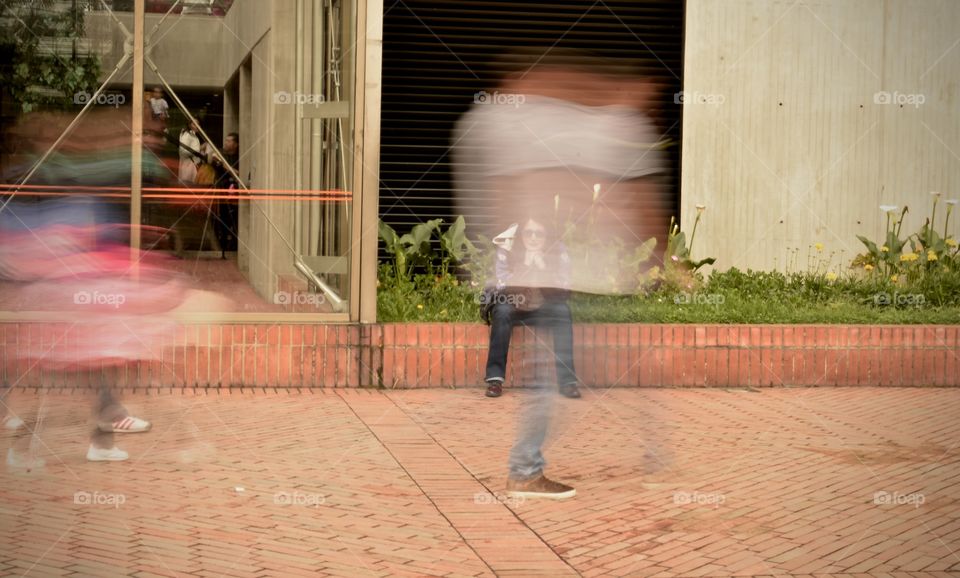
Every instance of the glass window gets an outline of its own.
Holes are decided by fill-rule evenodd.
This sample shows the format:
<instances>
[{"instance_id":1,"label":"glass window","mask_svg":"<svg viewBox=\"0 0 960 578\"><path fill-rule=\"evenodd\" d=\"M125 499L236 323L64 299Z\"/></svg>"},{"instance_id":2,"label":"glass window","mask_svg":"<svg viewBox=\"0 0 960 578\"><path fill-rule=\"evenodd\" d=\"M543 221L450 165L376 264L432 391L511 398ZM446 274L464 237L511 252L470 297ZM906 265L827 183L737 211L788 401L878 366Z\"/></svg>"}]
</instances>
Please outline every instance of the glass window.
<instances>
[{"instance_id":1,"label":"glass window","mask_svg":"<svg viewBox=\"0 0 960 578\"><path fill-rule=\"evenodd\" d=\"M231 319L347 320L352 240L354 108L355 5L352 0L277 2L244 0L145 0L143 83L134 84L134 0L41 3L10 0L0 21L0 100L0 207L0 313L58 312L60 307L24 287L37 279L81 280L71 259L97 260L120 246L132 250L133 261L160 268L200 289L219 292L232 298ZM133 147L137 116L142 130L142 146Z\"/></svg>"}]
</instances>

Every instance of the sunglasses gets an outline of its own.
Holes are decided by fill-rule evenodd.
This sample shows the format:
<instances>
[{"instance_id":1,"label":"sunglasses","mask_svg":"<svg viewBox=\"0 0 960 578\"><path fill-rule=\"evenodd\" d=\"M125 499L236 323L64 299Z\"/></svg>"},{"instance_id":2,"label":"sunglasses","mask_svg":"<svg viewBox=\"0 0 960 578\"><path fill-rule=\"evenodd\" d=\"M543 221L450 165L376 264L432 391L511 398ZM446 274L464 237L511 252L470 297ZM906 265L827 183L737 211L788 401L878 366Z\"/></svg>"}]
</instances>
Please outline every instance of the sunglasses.
<instances>
[{"instance_id":1,"label":"sunglasses","mask_svg":"<svg viewBox=\"0 0 960 578\"><path fill-rule=\"evenodd\" d=\"M523 231L523 236L527 238L543 238L546 236L546 232L542 230L529 229Z\"/></svg>"}]
</instances>

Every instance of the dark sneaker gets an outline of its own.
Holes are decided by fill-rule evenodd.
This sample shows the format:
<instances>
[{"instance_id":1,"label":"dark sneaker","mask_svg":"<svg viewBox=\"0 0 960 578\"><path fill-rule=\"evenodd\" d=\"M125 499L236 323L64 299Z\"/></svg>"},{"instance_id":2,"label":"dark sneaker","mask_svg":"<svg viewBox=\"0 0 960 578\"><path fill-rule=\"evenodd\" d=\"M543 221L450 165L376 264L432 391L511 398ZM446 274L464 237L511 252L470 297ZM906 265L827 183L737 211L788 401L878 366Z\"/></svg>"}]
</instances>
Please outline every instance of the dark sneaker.
<instances>
[{"instance_id":1,"label":"dark sneaker","mask_svg":"<svg viewBox=\"0 0 960 578\"><path fill-rule=\"evenodd\" d=\"M581 398L581 393L576 383L568 384L560 387L559 390L562 395L568 398L575 399Z\"/></svg>"},{"instance_id":2,"label":"dark sneaker","mask_svg":"<svg viewBox=\"0 0 960 578\"><path fill-rule=\"evenodd\" d=\"M495 381L491 381L493 382L488 382L488 386L485 395L492 398L499 397L502 395L502 383Z\"/></svg>"},{"instance_id":3,"label":"dark sneaker","mask_svg":"<svg viewBox=\"0 0 960 578\"><path fill-rule=\"evenodd\" d=\"M573 487L557 482L550 480L541 474L540 476L529 480L520 480L508 479L507 483L506 492L508 496L518 498L536 498L557 499L557 500L570 498L576 496L576 491Z\"/></svg>"}]
</instances>

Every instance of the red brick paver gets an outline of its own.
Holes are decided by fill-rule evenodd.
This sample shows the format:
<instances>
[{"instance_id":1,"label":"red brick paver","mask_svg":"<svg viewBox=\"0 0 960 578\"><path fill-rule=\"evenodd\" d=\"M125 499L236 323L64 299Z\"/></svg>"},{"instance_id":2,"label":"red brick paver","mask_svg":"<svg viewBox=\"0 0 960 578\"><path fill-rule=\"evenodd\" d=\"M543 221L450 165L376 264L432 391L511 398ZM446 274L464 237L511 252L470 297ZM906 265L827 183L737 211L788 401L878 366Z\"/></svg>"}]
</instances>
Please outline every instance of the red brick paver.
<instances>
[{"instance_id":1,"label":"red brick paver","mask_svg":"<svg viewBox=\"0 0 960 578\"><path fill-rule=\"evenodd\" d=\"M17 392L9 403L33 425L42 396L43 411L34 448L47 464L30 472L5 466L0 481L0 575L59 576L713 576L887 576L929 578L960 575L960 511L956 500L960 471L960 391L953 389L767 389L760 391L617 389L587 391L583 400L559 400L547 456L549 475L576 485L578 497L561 502L507 500L500 493L522 391L489 401L480 390L169 391L126 394L128 408L155 421L153 432L117 437L132 459L121 463L84 462L89 397L79 392ZM3 452L29 453L30 436L3 432Z\"/></svg>"}]
</instances>

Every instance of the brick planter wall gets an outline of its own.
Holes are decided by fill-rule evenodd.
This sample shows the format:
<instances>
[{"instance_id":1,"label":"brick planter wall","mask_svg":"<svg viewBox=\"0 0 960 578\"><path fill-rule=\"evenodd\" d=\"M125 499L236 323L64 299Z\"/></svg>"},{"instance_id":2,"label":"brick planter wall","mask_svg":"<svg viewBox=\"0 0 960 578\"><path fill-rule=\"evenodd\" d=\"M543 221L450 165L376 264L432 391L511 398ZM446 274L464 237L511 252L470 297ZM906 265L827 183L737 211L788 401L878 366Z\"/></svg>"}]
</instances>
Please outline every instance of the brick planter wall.
<instances>
[{"instance_id":1,"label":"brick planter wall","mask_svg":"<svg viewBox=\"0 0 960 578\"><path fill-rule=\"evenodd\" d=\"M68 325L32 323L0 325L0 380L4 385L78 387L112 384L128 387L374 387L379 385L394 388L476 386L482 382L489 328L478 324L271 325L193 325L179 327L163 350L162 361L137 362L120 365L54 368L20 358L18 353L37 343L73 347ZM587 324L574 326L575 363L578 374L587 386L815 386L860 385L911 386L960 386L960 326L720 325ZM549 355L550 335L517 328L511 347L508 384L555 379Z\"/></svg>"}]
</instances>

